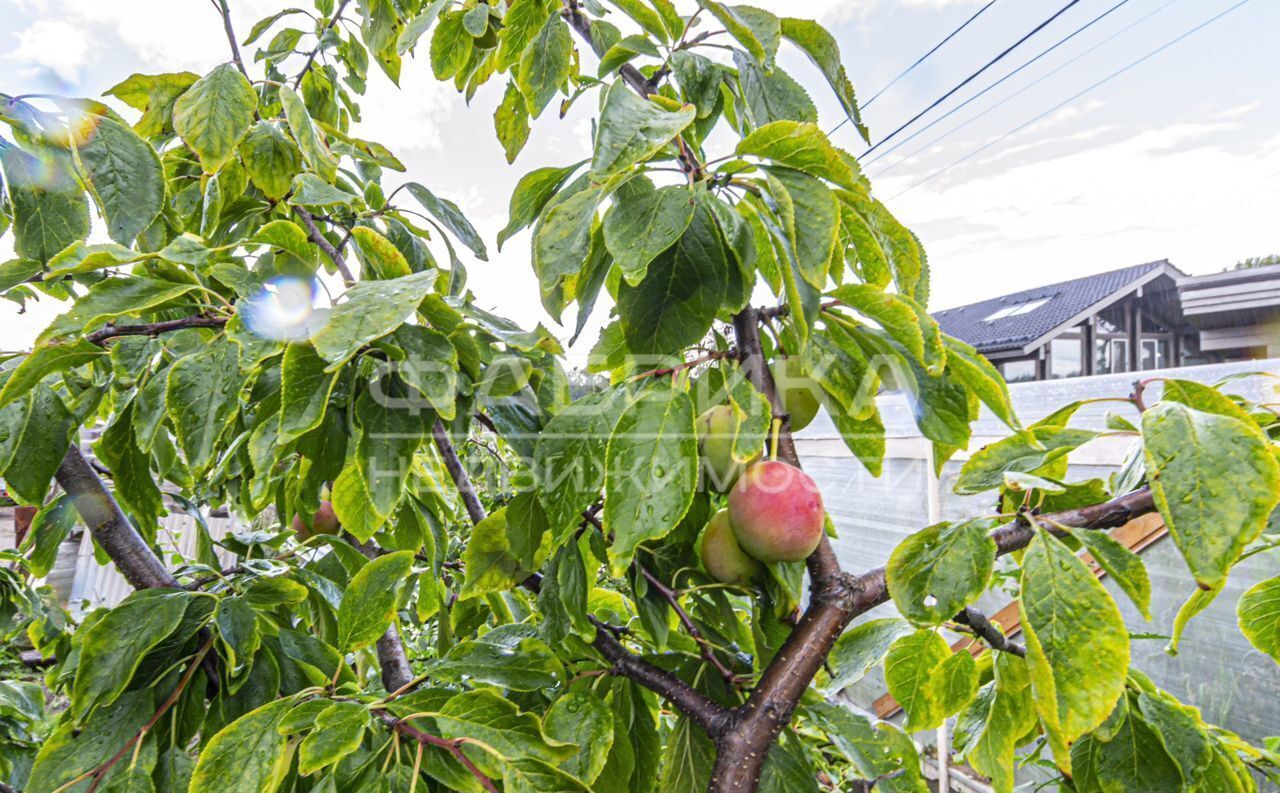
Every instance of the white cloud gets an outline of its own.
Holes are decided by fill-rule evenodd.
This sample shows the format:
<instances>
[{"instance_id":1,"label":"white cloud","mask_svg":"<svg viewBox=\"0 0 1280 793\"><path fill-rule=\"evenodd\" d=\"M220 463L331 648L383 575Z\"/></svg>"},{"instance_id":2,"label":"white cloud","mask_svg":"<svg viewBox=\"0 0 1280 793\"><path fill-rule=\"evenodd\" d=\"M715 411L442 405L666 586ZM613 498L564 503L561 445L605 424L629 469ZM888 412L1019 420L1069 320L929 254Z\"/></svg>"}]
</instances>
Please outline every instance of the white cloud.
<instances>
[{"instance_id":1,"label":"white cloud","mask_svg":"<svg viewBox=\"0 0 1280 793\"><path fill-rule=\"evenodd\" d=\"M88 63L90 37L83 28L76 24L60 19L41 18L24 29L13 34L18 40L17 45L5 57L18 63L23 73L30 75L41 70L49 71L64 83L74 84L79 82L81 71Z\"/></svg>"}]
</instances>

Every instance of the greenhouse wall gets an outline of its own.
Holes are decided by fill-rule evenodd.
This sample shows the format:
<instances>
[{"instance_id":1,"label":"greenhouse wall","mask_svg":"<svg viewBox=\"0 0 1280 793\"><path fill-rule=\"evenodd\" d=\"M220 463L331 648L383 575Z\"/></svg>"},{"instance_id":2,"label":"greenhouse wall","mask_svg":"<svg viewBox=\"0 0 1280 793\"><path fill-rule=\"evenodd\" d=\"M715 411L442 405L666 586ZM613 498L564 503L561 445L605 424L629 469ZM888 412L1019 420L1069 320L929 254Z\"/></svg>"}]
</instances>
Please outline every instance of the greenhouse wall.
<instances>
[{"instance_id":1,"label":"greenhouse wall","mask_svg":"<svg viewBox=\"0 0 1280 793\"><path fill-rule=\"evenodd\" d=\"M1233 570L1229 583L1216 602L1190 622L1176 656L1166 652L1174 616L1195 586L1174 544L1166 535L1141 552L1152 580L1152 622L1146 622L1113 582L1103 579L1119 605L1135 638L1132 643L1133 664L1179 698L1200 706L1205 717L1255 742L1280 734L1280 671L1272 660L1252 647L1237 629L1234 606L1243 591L1260 580L1280 574L1280 548L1253 557ZM918 435L906 396L891 393L877 399L889 438L882 476L872 477L845 446L827 415L821 414L796 439L805 468L818 482L839 535L834 547L845 570L860 571L885 564L893 548L909 534L933 522L979 516L996 511L993 495L958 496L951 489L968 453L962 452L946 463L939 478L931 475L930 444ZM1019 418L1028 425L1070 402L1101 397L1125 397L1133 390L1134 373L1014 384L1009 387ZM1237 376L1227 390L1261 402L1280 402L1280 359L1142 372L1141 377L1175 377L1209 383ZM1068 481L1108 477L1120 464L1135 439L1130 435L1098 438L1072 455ZM1109 410L1136 421L1136 410L1120 401L1082 406L1070 426L1103 430ZM879 673L852 686L846 693L859 707L873 712L875 702L887 692ZM985 409L974 427L971 451L1008 435L1010 430ZM979 606L992 615L1012 599L988 592ZM870 611L862 620L897 614L891 603ZM1159 397L1159 382L1148 387L1148 403ZM1276 376L1242 377L1247 372L1269 372Z\"/></svg>"}]
</instances>

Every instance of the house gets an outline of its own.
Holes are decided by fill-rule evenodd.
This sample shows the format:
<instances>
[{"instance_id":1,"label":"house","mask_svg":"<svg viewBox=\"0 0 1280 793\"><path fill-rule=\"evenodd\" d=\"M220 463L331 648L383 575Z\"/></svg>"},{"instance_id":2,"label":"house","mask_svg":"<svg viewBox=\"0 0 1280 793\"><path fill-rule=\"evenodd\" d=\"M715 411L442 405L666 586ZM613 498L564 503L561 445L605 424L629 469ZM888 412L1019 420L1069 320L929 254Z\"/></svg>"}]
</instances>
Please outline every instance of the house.
<instances>
[{"instance_id":1,"label":"house","mask_svg":"<svg viewBox=\"0 0 1280 793\"><path fill-rule=\"evenodd\" d=\"M1009 382L1143 371L1179 366L1280 356L1280 265L1191 277L1186 275L1164 259L1030 289L934 313L943 331L968 343L997 365Z\"/></svg>"}]
</instances>

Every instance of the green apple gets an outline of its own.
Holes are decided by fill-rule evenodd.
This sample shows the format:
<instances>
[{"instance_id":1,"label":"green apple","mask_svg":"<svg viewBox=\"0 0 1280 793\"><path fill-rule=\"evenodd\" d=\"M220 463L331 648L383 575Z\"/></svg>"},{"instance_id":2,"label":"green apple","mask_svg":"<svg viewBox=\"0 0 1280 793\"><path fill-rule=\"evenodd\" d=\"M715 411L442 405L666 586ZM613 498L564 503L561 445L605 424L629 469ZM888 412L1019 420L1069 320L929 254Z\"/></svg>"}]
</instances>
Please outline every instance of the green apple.
<instances>
[{"instance_id":1,"label":"green apple","mask_svg":"<svg viewBox=\"0 0 1280 793\"><path fill-rule=\"evenodd\" d=\"M808 425L817 413L819 405L820 386L804 373L800 360L795 357L781 356L769 365L776 390L783 403L784 410L790 415L790 427L792 431L799 431Z\"/></svg>"},{"instance_id":2,"label":"green apple","mask_svg":"<svg viewBox=\"0 0 1280 793\"><path fill-rule=\"evenodd\" d=\"M730 523L728 510L720 509L710 520L702 535L700 547L700 557L704 568L713 579L722 583L740 585L749 584L763 569L759 561L746 554L740 546Z\"/></svg>"}]
</instances>

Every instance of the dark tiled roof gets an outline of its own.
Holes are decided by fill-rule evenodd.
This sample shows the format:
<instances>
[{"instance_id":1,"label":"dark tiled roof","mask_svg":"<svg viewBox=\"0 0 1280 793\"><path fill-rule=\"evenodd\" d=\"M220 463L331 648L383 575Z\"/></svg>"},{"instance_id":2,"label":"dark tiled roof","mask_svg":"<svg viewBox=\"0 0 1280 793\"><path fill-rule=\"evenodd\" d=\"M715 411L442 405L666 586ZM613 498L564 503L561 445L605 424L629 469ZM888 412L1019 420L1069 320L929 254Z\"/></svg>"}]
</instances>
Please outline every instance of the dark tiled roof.
<instances>
[{"instance_id":1,"label":"dark tiled roof","mask_svg":"<svg viewBox=\"0 0 1280 793\"><path fill-rule=\"evenodd\" d=\"M1026 290L951 309L933 313L943 332L969 343L985 354L1019 349L1056 328L1100 301L1130 286L1153 270L1168 266L1168 260L1160 260ZM1044 299L1049 302L1026 313L986 321L988 317L1004 308L1033 302Z\"/></svg>"}]
</instances>

